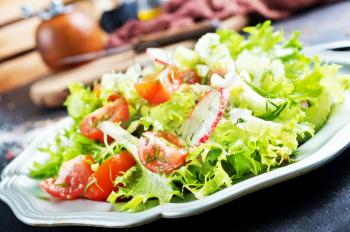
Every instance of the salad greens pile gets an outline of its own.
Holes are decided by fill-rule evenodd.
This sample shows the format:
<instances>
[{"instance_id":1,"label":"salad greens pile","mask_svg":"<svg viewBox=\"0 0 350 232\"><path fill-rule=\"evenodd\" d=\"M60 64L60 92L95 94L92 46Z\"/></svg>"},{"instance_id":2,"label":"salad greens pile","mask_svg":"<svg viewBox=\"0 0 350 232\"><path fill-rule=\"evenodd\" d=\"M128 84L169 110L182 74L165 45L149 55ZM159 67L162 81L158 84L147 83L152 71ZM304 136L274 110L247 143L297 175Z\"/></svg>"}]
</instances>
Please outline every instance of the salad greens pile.
<instances>
[{"instance_id":1,"label":"salad greens pile","mask_svg":"<svg viewBox=\"0 0 350 232\"><path fill-rule=\"evenodd\" d=\"M121 198L128 199L120 209L128 211L136 211L150 200L155 200L161 204L179 200L190 194L199 199L231 185L243 178L259 174L292 162L298 146L312 137L326 122L334 105L344 102L344 93L350 86L350 76L338 73L340 66L333 64L324 64L316 57L308 57L303 54L303 47L298 38L299 33L295 33L288 39L284 39L282 31L273 31L269 21L254 27L247 27L242 30L248 34L247 38L231 30L221 29L214 33L208 33L199 39L193 50L181 47L177 48L166 61L157 59L153 67L132 66L126 73L108 73L103 76L97 88L92 89L79 84L73 84L69 88L71 94L64 103L74 122L51 143L40 150L51 155L45 164L35 163L29 175L36 178L47 178L56 176L63 162L70 160L79 155L93 155L95 162L100 163L124 149L129 151L136 160L136 165L117 177L114 183L120 188L109 195L108 201L114 203ZM173 133L181 140L187 153L184 164L170 172L156 172L149 170L139 157L139 140L145 132L158 132ZM180 72L193 71L199 78L198 83L181 83L166 101L159 104L150 104L134 87L142 78L162 72L168 66L175 66ZM114 93L118 93L126 99L130 116L125 126L111 122L101 122L101 129L105 135L105 143L89 139L80 132L80 125L84 117L108 103L108 97ZM115 142L107 142L107 135L113 138ZM182 135L192 132L190 138ZM202 140L193 141L196 136ZM191 128L183 126L187 123Z\"/></svg>"}]
</instances>

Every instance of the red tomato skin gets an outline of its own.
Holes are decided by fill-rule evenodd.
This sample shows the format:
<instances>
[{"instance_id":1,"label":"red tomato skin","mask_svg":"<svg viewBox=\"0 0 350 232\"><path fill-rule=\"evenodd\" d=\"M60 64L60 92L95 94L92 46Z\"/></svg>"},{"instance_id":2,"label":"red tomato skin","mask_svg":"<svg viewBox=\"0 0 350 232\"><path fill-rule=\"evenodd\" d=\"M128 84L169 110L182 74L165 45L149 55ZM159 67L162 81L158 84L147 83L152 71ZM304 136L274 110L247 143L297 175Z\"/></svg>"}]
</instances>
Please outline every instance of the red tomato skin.
<instances>
[{"instance_id":1,"label":"red tomato skin","mask_svg":"<svg viewBox=\"0 0 350 232\"><path fill-rule=\"evenodd\" d=\"M211 84L211 81L212 75L216 74L222 77L223 77L225 76L227 72L225 70L219 69L212 69L214 70L210 70L208 81L209 84Z\"/></svg>"},{"instance_id":2,"label":"red tomato skin","mask_svg":"<svg viewBox=\"0 0 350 232\"><path fill-rule=\"evenodd\" d=\"M135 85L135 87L139 95L150 103L150 104L155 106L168 101L169 100L171 96L171 92L166 89L160 82L159 80L151 80L153 81L141 82Z\"/></svg>"},{"instance_id":3,"label":"red tomato skin","mask_svg":"<svg viewBox=\"0 0 350 232\"><path fill-rule=\"evenodd\" d=\"M112 102L120 98L123 98L123 96L117 93L114 93L110 95L107 100L110 102Z\"/></svg>"},{"instance_id":4,"label":"red tomato skin","mask_svg":"<svg viewBox=\"0 0 350 232\"><path fill-rule=\"evenodd\" d=\"M100 201L105 201L113 190L117 191L118 188L114 186L114 181L117 176L121 175L122 172L126 172L130 168L135 165L135 161L132 155L128 152L124 151L108 159L102 163L99 167L96 172L91 175L88 183L93 183L88 187L84 193L84 197L85 197L91 200Z\"/></svg>"},{"instance_id":5,"label":"red tomato skin","mask_svg":"<svg viewBox=\"0 0 350 232\"><path fill-rule=\"evenodd\" d=\"M220 69L212 69L210 72L210 76L214 74L217 74L221 76L225 76L227 72L227 71Z\"/></svg>"},{"instance_id":6,"label":"red tomato skin","mask_svg":"<svg viewBox=\"0 0 350 232\"><path fill-rule=\"evenodd\" d=\"M201 83L201 79L194 70L189 69L189 70L182 71L180 75L183 83L192 84Z\"/></svg>"},{"instance_id":7,"label":"red tomato skin","mask_svg":"<svg viewBox=\"0 0 350 232\"><path fill-rule=\"evenodd\" d=\"M182 82L179 69L176 66L172 65L168 65L161 73L160 71L160 76L162 79L162 76L166 78L167 80L167 82L171 84L172 91L175 91L179 86Z\"/></svg>"},{"instance_id":8,"label":"red tomato skin","mask_svg":"<svg viewBox=\"0 0 350 232\"><path fill-rule=\"evenodd\" d=\"M51 195L56 198L63 200L71 200L79 198L83 194L85 186L87 185L89 178L93 173L91 169L91 163L93 163L93 158L88 155L81 155L77 157L62 164L58 174L58 178L50 178L45 180L41 182L40 186L43 190Z\"/></svg>"},{"instance_id":9,"label":"red tomato skin","mask_svg":"<svg viewBox=\"0 0 350 232\"><path fill-rule=\"evenodd\" d=\"M80 128L81 133L86 137L92 140L95 140L101 143L105 142L104 141L104 136L102 131L98 127L98 122L105 120L110 120L113 122L121 122L125 124L129 120L129 115L128 104L124 97L117 95L111 95L109 99L113 99L113 101L105 106L98 109L86 116L84 118L81 123Z\"/></svg>"},{"instance_id":10,"label":"red tomato skin","mask_svg":"<svg viewBox=\"0 0 350 232\"><path fill-rule=\"evenodd\" d=\"M176 91L180 84L181 84L181 80L179 70L174 66L166 66L162 71L156 74L153 74L145 78L141 81L135 85L136 90L140 96L146 100L152 105L158 105L167 101L171 98L171 94Z\"/></svg>"},{"instance_id":11,"label":"red tomato skin","mask_svg":"<svg viewBox=\"0 0 350 232\"><path fill-rule=\"evenodd\" d=\"M160 132L155 133L153 132L147 132L140 138L138 154L141 161L145 167L153 172L158 173L170 173L185 164L188 153L184 148L177 136L168 133ZM166 140L173 145L172 146L168 146L159 139L161 138L167 139Z\"/></svg>"}]
</instances>

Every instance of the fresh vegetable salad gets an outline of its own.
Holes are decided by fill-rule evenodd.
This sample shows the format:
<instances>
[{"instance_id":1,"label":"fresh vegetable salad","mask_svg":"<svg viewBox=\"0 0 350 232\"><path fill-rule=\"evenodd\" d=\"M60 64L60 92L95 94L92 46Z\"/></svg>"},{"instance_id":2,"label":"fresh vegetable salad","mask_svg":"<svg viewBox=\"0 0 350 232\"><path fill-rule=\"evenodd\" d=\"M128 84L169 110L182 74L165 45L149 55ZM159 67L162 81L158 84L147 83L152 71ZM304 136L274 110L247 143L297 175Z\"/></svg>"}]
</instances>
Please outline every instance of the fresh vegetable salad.
<instances>
[{"instance_id":1,"label":"fresh vegetable salad","mask_svg":"<svg viewBox=\"0 0 350 232\"><path fill-rule=\"evenodd\" d=\"M244 29L248 38L228 30L222 30L202 36L192 49L178 47L171 53L156 48L148 49L147 54L155 61L152 67L131 66L125 73L107 73L91 88L77 83L70 85L70 95L64 104L74 122L41 151L51 155L45 164L34 163L30 173L31 177L43 179L40 185L42 189L54 197L65 200L80 198L116 203L122 211L138 211L154 205L180 201L184 199L200 199L235 183L241 179L256 175L293 162L293 157L298 151L298 146L313 136L326 122L333 106L344 102L344 93L349 86L350 80L349 76L338 74L339 66L332 64L322 64L317 57L310 58L303 55L297 32L285 41L282 32L274 32L268 21L262 24Z\"/></svg>"}]
</instances>

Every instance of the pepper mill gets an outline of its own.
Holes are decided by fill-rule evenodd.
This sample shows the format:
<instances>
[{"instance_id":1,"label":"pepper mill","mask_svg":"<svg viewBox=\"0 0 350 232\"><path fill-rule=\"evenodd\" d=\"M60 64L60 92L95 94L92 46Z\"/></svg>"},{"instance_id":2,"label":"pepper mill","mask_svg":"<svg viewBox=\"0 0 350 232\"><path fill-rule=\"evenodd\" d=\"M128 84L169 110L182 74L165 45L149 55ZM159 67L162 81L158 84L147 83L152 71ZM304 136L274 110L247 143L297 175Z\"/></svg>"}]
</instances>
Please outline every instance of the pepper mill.
<instances>
[{"instance_id":1,"label":"pepper mill","mask_svg":"<svg viewBox=\"0 0 350 232\"><path fill-rule=\"evenodd\" d=\"M83 12L76 9L72 6L64 6L61 0L53 0L50 4L48 9L35 14L41 18L42 20L36 31L35 37L37 49L45 63L54 71L59 71L78 66L87 62L76 62L72 63L62 62L63 59L69 57L94 52L98 52L104 48L103 35L102 31L97 23ZM22 8L22 12L25 17L32 16L28 7Z\"/></svg>"}]
</instances>

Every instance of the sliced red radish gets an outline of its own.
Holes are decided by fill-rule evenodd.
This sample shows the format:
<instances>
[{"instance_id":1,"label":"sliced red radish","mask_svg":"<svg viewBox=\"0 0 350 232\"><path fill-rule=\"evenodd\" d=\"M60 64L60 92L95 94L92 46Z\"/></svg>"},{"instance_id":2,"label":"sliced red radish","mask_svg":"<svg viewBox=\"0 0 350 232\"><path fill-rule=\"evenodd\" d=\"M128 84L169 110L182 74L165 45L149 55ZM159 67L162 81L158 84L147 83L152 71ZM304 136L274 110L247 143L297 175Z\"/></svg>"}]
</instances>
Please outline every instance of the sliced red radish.
<instances>
[{"instance_id":1,"label":"sliced red radish","mask_svg":"<svg viewBox=\"0 0 350 232\"><path fill-rule=\"evenodd\" d=\"M216 73L215 73L211 75L210 78L210 85L216 87L223 86L225 85L225 81L224 77L223 77Z\"/></svg>"},{"instance_id":2,"label":"sliced red radish","mask_svg":"<svg viewBox=\"0 0 350 232\"><path fill-rule=\"evenodd\" d=\"M158 48L147 48L146 50L146 54L153 60L158 62L162 64L169 64L171 63L170 54L166 51L164 49Z\"/></svg>"},{"instance_id":3,"label":"sliced red radish","mask_svg":"<svg viewBox=\"0 0 350 232\"><path fill-rule=\"evenodd\" d=\"M188 119L184 123L180 129L182 139L186 141L190 141L191 144L195 145L206 142L218 124L223 115L227 105L228 99L228 92L223 88L216 90L212 90L207 93L198 103Z\"/></svg>"}]
</instances>

